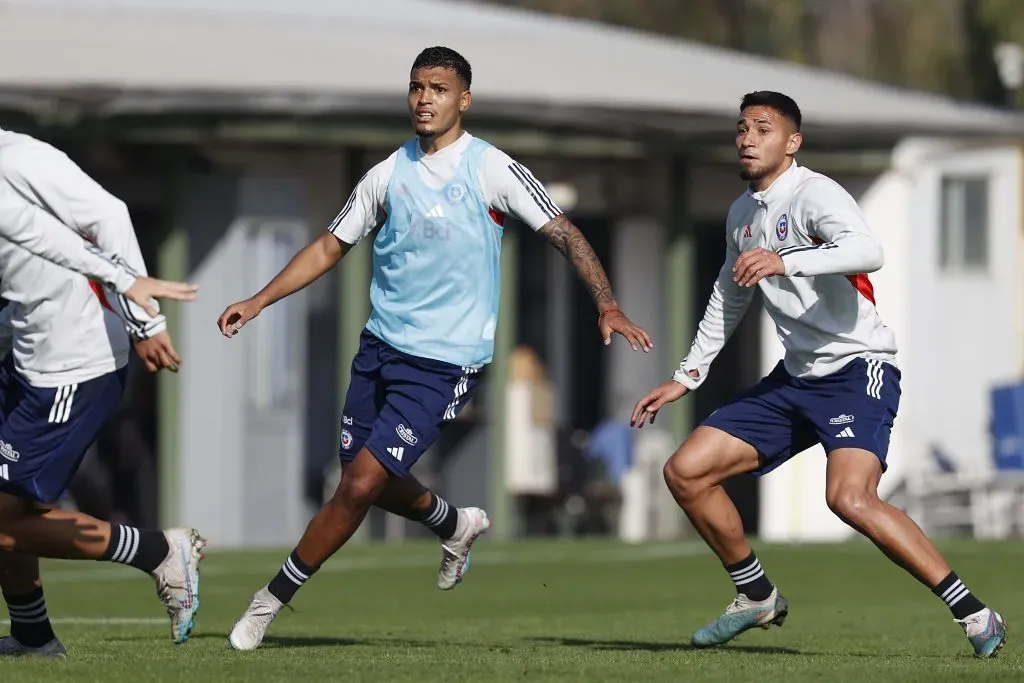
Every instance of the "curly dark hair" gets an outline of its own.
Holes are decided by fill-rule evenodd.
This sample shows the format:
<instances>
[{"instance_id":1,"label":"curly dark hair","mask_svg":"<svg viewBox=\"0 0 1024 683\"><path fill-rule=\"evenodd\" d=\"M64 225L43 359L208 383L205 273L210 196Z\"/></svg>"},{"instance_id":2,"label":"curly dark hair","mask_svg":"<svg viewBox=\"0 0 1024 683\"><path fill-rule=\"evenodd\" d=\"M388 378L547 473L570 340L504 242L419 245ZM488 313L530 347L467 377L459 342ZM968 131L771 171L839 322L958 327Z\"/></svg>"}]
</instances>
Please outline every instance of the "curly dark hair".
<instances>
[{"instance_id":1,"label":"curly dark hair","mask_svg":"<svg viewBox=\"0 0 1024 683\"><path fill-rule=\"evenodd\" d=\"M447 47L437 46L424 49L416 58L412 66L412 71L422 68L435 68L440 67L453 70L462 82L466 90L470 89L472 78L472 70L470 64L461 54Z\"/></svg>"}]
</instances>

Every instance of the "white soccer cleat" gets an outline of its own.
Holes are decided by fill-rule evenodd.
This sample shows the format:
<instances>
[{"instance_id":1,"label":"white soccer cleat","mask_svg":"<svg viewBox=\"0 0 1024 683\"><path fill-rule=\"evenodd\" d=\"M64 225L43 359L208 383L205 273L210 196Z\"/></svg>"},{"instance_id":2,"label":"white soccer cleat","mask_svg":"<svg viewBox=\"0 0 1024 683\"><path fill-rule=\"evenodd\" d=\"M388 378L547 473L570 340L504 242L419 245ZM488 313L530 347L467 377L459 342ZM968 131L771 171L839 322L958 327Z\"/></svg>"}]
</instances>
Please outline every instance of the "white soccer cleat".
<instances>
[{"instance_id":1,"label":"white soccer cleat","mask_svg":"<svg viewBox=\"0 0 1024 683\"><path fill-rule=\"evenodd\" d=\"M5 637L0 637L0 657L37 657L66 658L67 654L65 649L58 639L54 638L47 643L39 647L29 647L22 644L10 635Z\"/></svg>"},{"instance_id":2,"label":"white soccer cleat","mask_svg":"<svg viewBox=\"0 0 1024 683\"><path fill-rule=\"evenodd\" d=\"M747 630L756 627L767 629L773 626L782 626L788 615L788 602L779 592L777 587L773 587L772 592L768 598L762 601L753 601L744 594L738 594L722 615L692 635L691 644L697 648L718 646L728 642Z\"/></svg>"},{"instance_id":3,"label":"white soccer cleat","mask_svg":"<svg viewBox=\"0 0 1024 683\"><path fill-rule=\"evenodd\" d=\"M980 658L994 657L1005 644L1006 640L1006 625L1001 615L987 607L961 620L955 620L963 629L975 651L975 655Z\"/></svg>"},{"instance_id":4,"label":"white soccer cleat","mask_svg":"<svg viewBox=\"0 0 1024 683\"><path fill-rule=\"evenodd\" d=\"M271 623L282 609L284 605L264 587L253 595L245 612L234 625L229 635L229 644L231 648L238 650L254 650L260 645Z\"/></svg>"},{"instance_id":5,"label":"white soccer cleat","mask_svg":"<svg viewBox=\"0 0 1024 683\"><path fill-rule=\"evenodd\" d=\"M204 551L206 543L197 530L186 528L174 528L164 532L169 548L168 555L151 575L156 583L158 596L167 610L171 625L172 640L179 644L187 641L193 628L195 616L199 609L199 564L205 556Z\"/></svg>"},{"instance_id":6,"label":"white soccer cleat","mask_svg":"<svg viewBox=\"0 0 1024 683\"><path fill-rule=\"evenodd\" d=\"M442 558L438 573L437 586L442 590L452 589L462 581L464 574L468 571L471 546L479 536L486 532L490 525L486 512L479 507L458 508L458 521L455 535L450 539L442 541Z\"/></svg>"}]
</instances>

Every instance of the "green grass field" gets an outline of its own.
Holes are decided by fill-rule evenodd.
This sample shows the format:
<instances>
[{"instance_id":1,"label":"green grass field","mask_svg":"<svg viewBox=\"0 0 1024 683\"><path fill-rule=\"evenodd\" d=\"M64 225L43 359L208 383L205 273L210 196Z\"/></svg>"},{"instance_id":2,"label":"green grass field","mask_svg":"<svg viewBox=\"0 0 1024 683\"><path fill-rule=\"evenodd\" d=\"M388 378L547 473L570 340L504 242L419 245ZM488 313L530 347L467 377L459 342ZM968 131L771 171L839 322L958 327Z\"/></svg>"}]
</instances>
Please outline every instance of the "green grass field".
<instances>
[{"instance_id":1,"label":"green grass field","mask_svg":"<svg viewBox=\"0 0 1024 683\"><path fill-rule=\"evenodd\" d=\"M921 681L1024 681L1024 661L1012 627L1024 623L1024 542L992 544L957 542L942 547L968 585L1005 616L1011 629L1009 643L995 660L977 660L943 604L889 563L872 547L861 542L830 546L758 546L760 560L791 602L790 618L783 629L749 632L726 648L696 652L687 645L691 632L722 610L732 597L731 583L703 546L690 542L629 547L606 541L559 541L502 545L482 541L474 551L472 570L460 588L444 593L434 587L438 550L435 543L352 547L327 564L275 623L262 649L245 654L226 649L226 633L252 593L276 571L287 552L213 553L203 565L201 612L191 642L174 647L149 579L126 568L92 563L52 562L44 568L50 614L71 658L65 661L10 660L0 663L0 676L12 682L93 681L108 683L144 681L458 681Z\"/></svg>"}]
</instances>

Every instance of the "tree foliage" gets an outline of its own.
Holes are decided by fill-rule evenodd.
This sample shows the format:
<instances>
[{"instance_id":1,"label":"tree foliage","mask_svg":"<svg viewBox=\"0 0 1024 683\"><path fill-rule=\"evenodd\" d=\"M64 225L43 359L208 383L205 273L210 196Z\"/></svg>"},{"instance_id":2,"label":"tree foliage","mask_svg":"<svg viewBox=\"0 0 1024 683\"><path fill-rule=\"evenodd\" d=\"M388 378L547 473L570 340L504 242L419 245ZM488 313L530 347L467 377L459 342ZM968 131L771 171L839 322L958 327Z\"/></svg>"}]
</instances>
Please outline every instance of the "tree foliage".
<instances>
[{"instance_id":1,"label":"tree foliage","mask_svg":"<svg viewBox=\"0 0 1024 683\"><path fill-rule=\"evenodd\" d=\"M944 94L958 98L1000 104L1007 99L992 55L996 44L1002 41L1024 42L1024 0L487 0L495 3L599 21L673 36L820 67L891 84Z\"/></svg>"}]
</instances>

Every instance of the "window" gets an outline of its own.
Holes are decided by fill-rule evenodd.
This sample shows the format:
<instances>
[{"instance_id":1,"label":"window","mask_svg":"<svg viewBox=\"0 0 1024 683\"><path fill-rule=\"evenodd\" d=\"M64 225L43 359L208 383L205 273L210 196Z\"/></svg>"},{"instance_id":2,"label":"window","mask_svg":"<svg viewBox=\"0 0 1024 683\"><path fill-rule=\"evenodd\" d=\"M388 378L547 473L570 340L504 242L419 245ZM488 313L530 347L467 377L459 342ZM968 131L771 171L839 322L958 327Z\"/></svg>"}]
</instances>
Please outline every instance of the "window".
<instances>
[{"instance_id":1,"label":"window","mask_svg":"<svg viewBox=\"0 0 1024 683\"><path fill-rule=\"evenodd\" d=\"M939 251L941 268L946 271L985 271L988 265L989 233L989 179L984 176L945 176L941 182L940 240Z\"/></svg>"}]
</instances>

